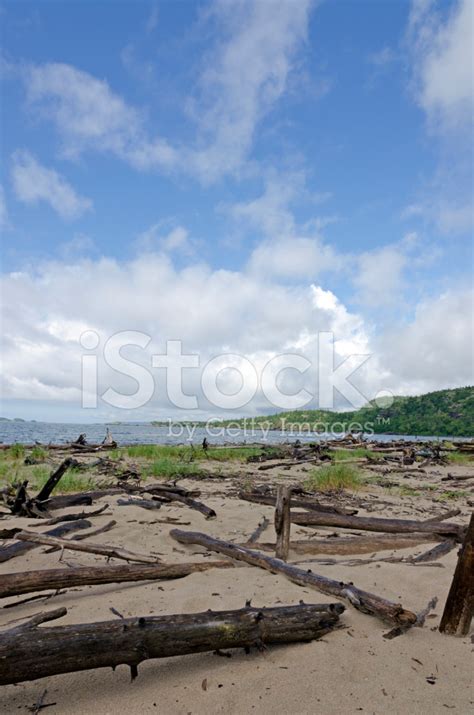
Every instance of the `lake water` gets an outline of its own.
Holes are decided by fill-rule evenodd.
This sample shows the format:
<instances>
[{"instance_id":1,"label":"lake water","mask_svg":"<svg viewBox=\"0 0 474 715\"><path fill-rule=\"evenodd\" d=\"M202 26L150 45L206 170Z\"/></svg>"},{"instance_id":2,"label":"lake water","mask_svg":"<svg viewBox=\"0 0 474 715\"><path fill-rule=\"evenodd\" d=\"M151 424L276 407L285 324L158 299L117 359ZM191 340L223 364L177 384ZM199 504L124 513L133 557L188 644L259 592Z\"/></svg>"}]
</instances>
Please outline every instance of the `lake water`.
<instances>
[{"instance_id":1,"label":"lake water","mask_svg":"<svg viewBox=\"0 0 474 715\"><path fill-rule=\"evenodd\" d=\"M306 432L253 429L235 429L227 430L217 424L205 427L195 427L191 425L154 425L148 423L85 424L5 421L0 421L0 442L7 444L17 442L25 444L44 443L67 443L76 439L83 432L90 443L100 443L104 437L108 426L113 437L120 445L147 444L176 444L191 443L198 445L202 443L203 438L207 437L209 444L240 443L263 443L276 444L299 439L302 443L333 438L340 435L315 434ZM367 435L368 439L390 442L395 439L400 439L400 435L377 434L373 436ZM444 438L436 436L424 436L404 435L404 439L411 440L420 439L428 441L435 441ZM453 441L457 438L445 438Z\"/></svg>"}]
</instances>

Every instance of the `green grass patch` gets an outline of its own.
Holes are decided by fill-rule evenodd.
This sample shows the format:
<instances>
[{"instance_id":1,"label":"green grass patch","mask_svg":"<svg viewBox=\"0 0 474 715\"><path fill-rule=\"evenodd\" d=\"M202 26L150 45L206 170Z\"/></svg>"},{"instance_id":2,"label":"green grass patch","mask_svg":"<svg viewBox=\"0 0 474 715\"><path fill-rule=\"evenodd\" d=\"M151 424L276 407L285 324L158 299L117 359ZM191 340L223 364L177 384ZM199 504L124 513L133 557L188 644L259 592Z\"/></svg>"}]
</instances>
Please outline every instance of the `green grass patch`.
<instances>
[{"instance_id":1,"label":"green grass patch","mask_svg":"<svg viewBox=\"0 0 474 715\"><path fill-rule=\"evenodd\" d=\"M360 489L363 484L363 479L360 471L351 465L341 464L334 464L332 465L324 466L312 472L305 483L305 487L312 490L327 491L350 489L355 490Z\"/></svg>"},{"instance_id":2,"label":"green grass patch","mask_svg":"<svg viewBox=\"0 0 474 715\"><path fill-rule=\"evenodd\" d=\"M336 461L342 461L363 458L379 458L385 456L384 453L374 452L366 448L361 447L353 449L350 450L338 449L330 451L330 455L333 456Z\"/></svg>"},{"instance_id":3,"label":"green grass patch","mask_svg":"<svg viewBox=\"0 0 474 715\"><path fill-rule=\"evenodd\" d=\"M43 461L47 458L48 454L46 450L43 447L39 446L35 446L31 451L30 456L34 459L39 461Z\"/></svg>"},{"instance_id":4,"label":"green grass patch","mask_svg":"<svg viewBox=\"0 0 474 715\"><path fill-rule=\"evenodd\" d=\"M440 502L450 501L468 496L468 492L464 491L447 491L437 497L435 497L435 501Z\"/></svg>"},{"instance_id":5,"label":"green grass patch","mask_svg":"<svg viewBox=\"0 0 474 715\"><path fill-rule=\"evenodd\" d=\"M463 464L473 464L474 460L473 456L465 453L459 452L450 452L447 456L450 463L462 465Z\"/></svg>"},{"instance_id":6,"label":"green grass patch","mask_svg":"<svg viewBox=\"0 0 474 715\"><path fill-rule=\"evenodd\" d=\"M128 457L136 459L139 458L149 460L160 460L164 459L182 462L189 462L206 460L221 461L238 461L245 462L248 457L260 455L262 449L253 447L228 447L214 448L210 447L208 450L204 450L200 447L195 447L184 445L134 445L129 447L125 448L125 453Z\"/></svg>"},{"instance_id":7,"label":"green grass patch","mask_svg":"<svg viewBox=\"0 0 474 715\"><path fill-rule=\"evenodd\" d=\"M198 451L198 459L208 459L218 461L232 461L245 462L250 457L258 456L262 454L261 448L255 447L223 447L219 448L210 448L206 451L202 450L202 449Z\"/></svg>"},{"instance_id":8,"label":"green grass patch","mask_svg":"<svg viewBox=\"0 0 474 715\"><path fill-rule=\"evenodd\" d=\"M53 495L86 491L97 487L89 475L85 475L79 470L72 470L65 473L60 480L58 484L53 491ZM38 491L42 488L49 478L51 474L51 470L45 467L35 465L32 469L28 488L32 491Z\"/></svg>"},{"instance_id":9,"label":"green grass patch","mask_svg":"<svg viewBox=\"0 0 474 715\"><path fill-rule=\"evenodd\" d=\"M149 476L167 479L171 479L183 476L201 476L202 472L199 466L184 462L179 462L165 457L156 460L145 468L143 475L145 478Z\"/></svg>"},{"instance_id":10,"label":"green grass patch","mask_svg":"<svg viewBox=\"0 0 474 715\"><path fill-rule=\"evenodd\" d=\"M22 443L18 443L13 445L8 449L8 456L9 456L14 459L19 459L24 457L25 453L25 447Z\"/></svg>"}]
</instances>

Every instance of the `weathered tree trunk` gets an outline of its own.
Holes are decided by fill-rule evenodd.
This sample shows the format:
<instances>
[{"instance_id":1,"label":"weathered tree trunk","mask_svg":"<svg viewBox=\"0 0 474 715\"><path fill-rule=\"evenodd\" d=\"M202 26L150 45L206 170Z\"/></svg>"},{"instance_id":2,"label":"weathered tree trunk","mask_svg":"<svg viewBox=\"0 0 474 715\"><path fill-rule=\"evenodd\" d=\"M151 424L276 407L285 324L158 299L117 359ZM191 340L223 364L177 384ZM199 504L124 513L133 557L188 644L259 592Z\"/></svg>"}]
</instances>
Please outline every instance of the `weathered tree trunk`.
<instances>
[{"instance_id":1,"label":"weathered tree trunk","mask_svg":"<svg viewBox=\"0 0 474 715\"><path fill-rule=\"evenodd\" d=\"M47 500L50 496L53 490L57 485L61 478L70 467L76 464L75 460L69 457L63 461L55 471L51 475L43 487L38 494L35 499L36 502L41 502Z\"/></svg>"},{"instance_id":2,"label":"weathered tree trunk","mask_svg":"<svg viewBox=\"0 0 474 715\"><path fill-rule=\"evenodd\" d=\"M441 632L463 636L468 635L474 608L474 514L473 512L465 539L459 554L458 561L439 628Z\"/></svg>"},{"instance_id":3,"label":"weathered tree trunk","mask_svg":"<svg viewBox=\"0 0 474 715\"><path fill-rule=\"evenodd\" d=\"M160 561L158 557L135 553L119 547L99 544L84 544L79 541L62 539L42 534L37 534L26 531L19 531L15 536L17 540L50 546L57 546L63 549L73 550L102 555L111 558L116 558L128 561L134 561L144 563L156 563ZM71 522L75 524L80 522Z\"/></svg>"},{"instance_id":4,"label":"weathered tree trunk","mask_svg":"<svg viewBox=\"0 0 474 715\"><path fill-rule=\"evenodd\" d=\"M10 545L0 548L0 563L4 562L29 551L30 550L37 547L37 543L20 541ZM78 520L61 525L45 533L41 536L60 537L78 530L88 528L92 526L91 522L84 520ZM16 533L14 537L16 539Z\"/></svg>"},{"instance_id":5,"label":"weathered tree trunk","mask_svg":"<svg viewBox=\"0 0 474 715\"><path fill-rule=\"evenodd\" d=\"M51 526L60 523L64 522L68 522L90 518L97 516L103 513L110 505L106 504L101 507L93 511L88 512L84 512L69 514L58 516L45 521L41 521L30 526L35 527Z\"/></svg>"},{"instance_id":6,"label":"weathered tree trunk","mask_svg":"<svg viewBox=\"0 0 474 715\"><path fill-rule=\"evenodd\" d=\"M139 617L86 624L36 628L38 619L0 635L0 685L12 684L57 674L127 664L131 667L132 678L136 676L138 664L146 659L167 657L220 649L257 646L262 649L265 644L276 643L281 644L316 639L334 628L345 607L335 604L286 606L276 608L260 609L249 607L239 610L153 617ZM57 612L56 618L64 614L65 610Z\"/></svg>"},{"instance_id":7,"label":"weathered tree trunk","mask_svg":"<svg viewBox=\"0 0 474 715\"><path fill-rule=\"evenodd\" d=\"M233 563L229 561L209 561L202 563L160 564L135 564L127 565L82 567L20 572L16 573L2 574L0 581L0 597L4 598L44 590L68 588L78 586L165 579L172 579L184 577L195 572L199 572L213 568L226 568L233 567Z\"/></svg>"},{"instance_id":8,"label":"weathered tree trunk","mask_svg":"<svg viewBox=\"0 0 474 715\"><path fill-rule=\"evenodd\" d=\"M215 510L200 502L178 492L166 492L154 498L161 499L164 501L178 501L193 509L198 511L206 516L207 519L215 518L216 514Z\"/></svg>"},{"instance_id":9,"label":"weathered tree trunk","mask_svg":"<svg viewBox=\"0 0 474 715\"><path fill-rule=\"evenodd\" d=\"M183 544L197 544L214 551L276 573L282 573L298 585L311 586L329 595L347 599L356 608L364 613L376 616L393 625L412 624L416 623L416 614L403 608L401 604L393 603L378 596L361 590L352 584L334 580L314 573L310 570L304 570L258 552L241 546L220 540L198 532L190 532L174 529L169 534Z\"/></svg>"},{"instance_id":10,"label":"weathered tree trunk","mask_svg":"<svg viewBox=\"0 0 474 715\"><path fill-rule=\"evenodd\" d=\"M276 544L275 555L277 559L288 560L290 541L290 529L291 525L290 518L290 511L291 487L283 485L278 487L274 519L276 535Z\"/></svg>"},{"instance_id":11,"label":"weathered tree trunk","mask_svg":"<svg viewBox=\"0 0 474 715\"><path fill-rule=\"evenodd\" d=\"M403 533L422 532L434 535L444 535L456 537L459 541L463 538L464 527L450 522L428 522L413 520L391 519L372 517L353 516L313 512L307 513L291 512L291 521L299 525L310 526L325 526L390 533Z\"/></svg>"},{"instance_id":12,"label":"weathered tree trunk","mask_svg":"<svg viewBox=\"0 0 474 715\"><path fill-rule=\"evenodd\" d=\"M402 535L396 534L392 535L376 534L368 536L350 537L339 537L323 539L290 540L290 550L297 554L309 554L348 555L370 553L377 551L409 548L422 543L433 542L436 538L428 534L414 534ZM259 550L275 552L276 544L271 542L253 542L252 547Z\"/></svg>"}]
</instances>

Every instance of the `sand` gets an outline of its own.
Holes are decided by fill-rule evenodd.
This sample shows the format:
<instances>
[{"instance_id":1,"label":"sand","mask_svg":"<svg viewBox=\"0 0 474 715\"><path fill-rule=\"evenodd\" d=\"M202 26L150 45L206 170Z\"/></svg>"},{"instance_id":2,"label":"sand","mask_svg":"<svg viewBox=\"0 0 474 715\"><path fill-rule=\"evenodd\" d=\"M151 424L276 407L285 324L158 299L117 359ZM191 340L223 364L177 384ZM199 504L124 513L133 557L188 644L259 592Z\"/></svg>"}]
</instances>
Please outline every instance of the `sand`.
<instances>
[{"instance_id":1,"label":"sand","mask_svg":"<svg viewBox=\"0 0 474 715\"><path fill-rule=\"evenodd\" d=\"M335 715L341 713L399 714L460 712L474 712L471 636L459 638L439 634L437 628L458 557L455 550L431 566L377 562L359 566L310 564L313 570L333 578L347 580L418 612L436 595L440 602L422 629L417 628L391 641L381 637L390 629L375 618L361 614L348 605L340 620L346 627L311 643L269 648L265 653L233 651L231 659L210 653L150 661L139 665L139 676L132 684L127 666L62 675L0 689L0 713L26 712L47 688L46 703L57 703L43 712L77 715L134 714L290 713ZM244 565L233 569L212 570L171 581L75 588L54 597L0 610L0 627L43 610L66 606L69 613L56 625L113 619L112 606L124 616L156 615L242 607L248 598L256 606L334 601L314 589L298 587L282 576ZM211 520L181 504L165 506L155 514L134 506L118 507L116 497L103 497L98 503L110 503L108 511L93 520L93 529L116 517L118 524L111 532L92 539L143 553L158 552L167 563L220 558L216 553L203 556L203 548L182 546L169 537L171 526L154 522L172 516L191 524L180 528L200 531L236 542L245 541L265 514L272 523L274 509L238 499L235 480L223 480L181 481L179 485L202 489L201 500L215 509L218 518ZM463 511L454 521L467 523L471 510L465 497L442 504L433 502L431 495L401 497L373 487L338 499L341 504L365 504L358 513L422 519L458 505ZM0 574L28 569L53 568L58 565L58 552L47 555L41 547L1 565ZM256 474L258 483L285 480L296 483L304 474L299 470L258 473L250 466L239 468L241 473ZM63 560L75 566L105 562L102 557L68 551ZM313 535L322 538L335 530L292 526L292 537L301 539ZM432 546L427 543L404 550L379 552L376 556L420 554ZM428 480L435 484L447 470L439 467ZM275 540L272 525L264 532L263 541ZM8 525L33 523L26 519L8 519ZM2 605L20 600L25 596L2 600ZM466 472L466 467L451 467L449 471ZM415 486L420 477L402 481ZM289 559L302 560L294 553Z\"/></svg>"}]
</instances>

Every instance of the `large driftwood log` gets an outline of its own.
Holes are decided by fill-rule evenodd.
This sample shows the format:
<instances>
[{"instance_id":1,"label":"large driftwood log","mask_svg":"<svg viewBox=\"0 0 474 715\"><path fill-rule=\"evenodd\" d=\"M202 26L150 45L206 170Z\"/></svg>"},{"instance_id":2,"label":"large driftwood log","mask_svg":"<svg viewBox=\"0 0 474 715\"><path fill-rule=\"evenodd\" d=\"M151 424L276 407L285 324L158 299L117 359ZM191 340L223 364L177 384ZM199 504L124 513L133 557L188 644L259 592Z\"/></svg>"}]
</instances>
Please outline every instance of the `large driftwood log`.
<instances>
[{"instance_id":1,"label":"large driftwood log","mask_svg":"<svg viewBox=\"0 0 474 715\"><path fill-rule=\"evenodd\" d=\"M25 553L39 545L38 543L18 541L16 543L0 548L0 563L4 562L10 559ZM79 520L77 521L69 522L59 526L46 532L41 536L60 537L78 530L88 528L92 526L91 522L84 520ZM15 532L14 538L16 538L16 534Z\"/></svg>"},{"instance_id":2,"label":"large driftwood log","mask_svg":"<svg viewBox=\"0 0 474 715\"><path fill-rule=\"evenodd\" d=\"M284 485L278 486L274 518L274 523L276 535L276 544L275 555L277 559L288 560L289 549L290 545L290 529L291 525L290 518L290 513L291 487Z\"/></svg>"},{"instance_id":3,"label":"large driftwood log","mask_svg":"<svg viewBox=\"0 0 474 715\"><path fill-rule=\"evenodd\" d=\"M153 617L139 617L86 624L36 628L41 618L0 635L0 685L12 684L57 674L127 664L131 667L132 678L138 674L137 667L144 659L160 658L221 649L256 646L261 648L270 643L282 644L316 639L334 628L344 608L341 603L334 604L286 606L264 609L248 607L239 610ZM64 615L64 609L56 612L54 618Z\"/></svg>"},{"instance_id":4,"label":"large driftwood log","mask_svg":"<svg viewBox=\"0 0 474 715\"><path fill-rule=\"evenodd\" d=\"M57 485L62 477L69 468L78 463L75 460L69 457L64 460L51 475L34 500L40 502L47 500L50 496L53 490Z\"/></svg>"},{"instance_id":5,"label":"large driftwood log","mask_svg":"<svg viewBox=\"0 0 474 715\"><path fill-rule=\"evenodd\" d=\"M441 632L463 636L468 635L474 609L474 514L473 512L463 545L460 551L455 572L439 628Z\"/></svg>"},{"instance_id":6,"label":"large driftwood log","mask_svg":"<svg viewBox=\"0 0 474 715\"><path fill-rule=\"evenodd\" d=\"M274 573L282 573L292 581L300 585L311 586L326 594L340 598L346 599L356 608L364 613L378 617L392 625L399 625L414 624L416 620L416 614L403 608L401 604L394 603L368 592L363 591L352 584L334 580L314 573L310 570L303 570L278 559L267 556L259 552L228 542L213 538L205 534L197 532L188 532L175 529L170 532L171 536L181 543L186 544L197 544L209 549L270 571Z\"/></svg>"},{"instance_id":7,"label":"large driftwood log","mask_svg":"<svg viewBox=\"0 0 474 715\"><path fill-rule=\"evenodd\" d=\"M310 526L324 526L389 533L403 533L422 532L437 535L452 536L461 541L465 530L463 526L449 522L427 522L414 520L392 519L373 517L352 516L336 514L320 513L315 512L307 513L291 512L291 521L299 525Z\"/></svg>"},{"instance_id":8,"label":"large driftwood log","mask_svg":"<svg viewBox=\"0 0 474 715\"><path fill-rule=\"evenodd\" d=\"M368 536L350 537L339 537L323 539L290 540L290 550L297 554L311 554L346 555L370 553L379 551L401 549L413 547L426 542L431 543L435 539L429 534L414 534L405 535L396 534L392 535L376 534ZM260 550L274 552L277 544L270 542L253 542L251 547ZM249 544L240 544L244 546Z\"/></svg>"},{"instance_id":9,"label":"large driftwood log","mask_svg":"<svg viewBox=\"0 0 474 715\"><path fill-rule=\"evenodd\" d=\"M44 534L38 534L22 530L15 534L15 538L21 541L50 546L57 546L63 549L72 550L102 555L108 558L116 558L128 561L134 561L144 563L156 563L160 561L158 557L142 554L138 554L119 547L99 544L83 543L79 541L58 538Z\"/></svg>"},{"instance_id":10,"label":"large driftwood log","mask_svg":"<svg viewBox=\"0 0 474 715\"><path fill-rule=\"evenodd\" d=\"M165 579L182 578L192 573L199 572L213 568L226 568L233 567L233 563L229 561L208 561L203 563L159 564L132 564L126 565L79 567L64 569L53 569L2 574L0 581L0 597L4 598L44 590L68 588L78 586Z\"/></svg>"},{"instance_id":11,"label":"large driftwood log","mask_svg":"<svg viewBox=\"0 0 474 715\"><path fill-rule=\"evenodd\" d=\"M175 492L167 492L154 497L152 498L166 502L173 501L177 501L184 504L192 509L196 510L205 515L208 520L216 517L216 511L203 503L191 498L191 497Z\"/></svg>"}]
</instances>

